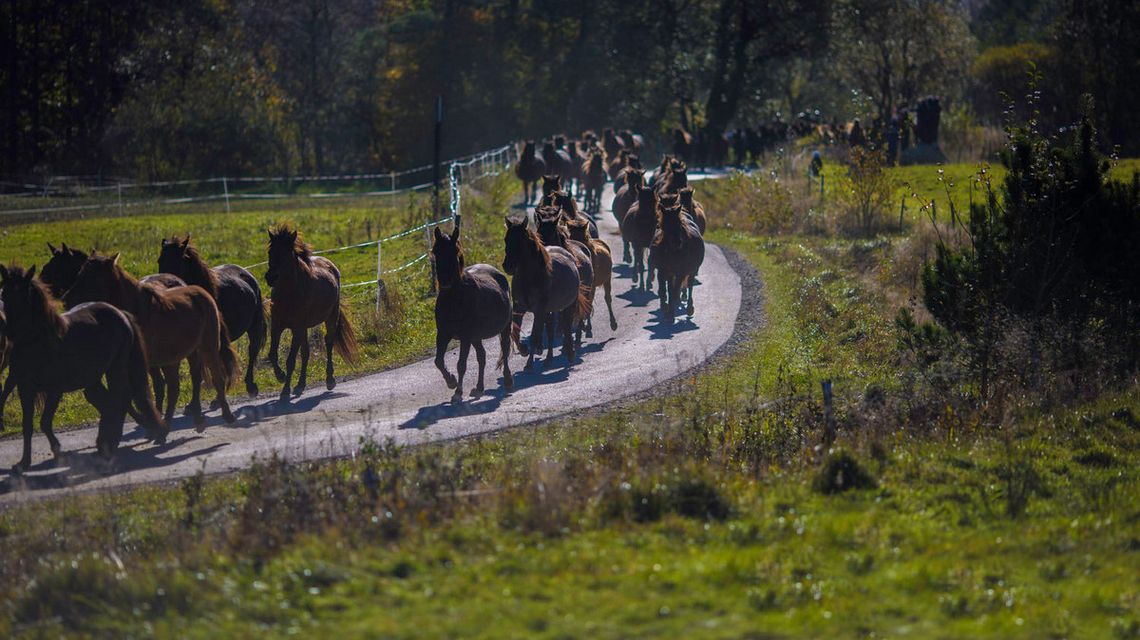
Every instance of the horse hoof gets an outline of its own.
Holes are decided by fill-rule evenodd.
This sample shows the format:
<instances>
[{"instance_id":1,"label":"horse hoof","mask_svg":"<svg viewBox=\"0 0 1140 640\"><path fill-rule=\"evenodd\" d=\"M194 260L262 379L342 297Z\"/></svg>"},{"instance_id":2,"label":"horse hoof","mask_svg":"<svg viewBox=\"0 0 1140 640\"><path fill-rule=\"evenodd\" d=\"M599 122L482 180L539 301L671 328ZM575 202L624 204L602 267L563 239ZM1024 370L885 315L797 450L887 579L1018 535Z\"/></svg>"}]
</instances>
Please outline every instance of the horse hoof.
<instances>
[{"instance_id":1,"label":"horse hoof","mask_svg":"<svg viewBox=\"0 0 1140 640\"><path fill-rule=\"evenodd\" d=\"M616 321L617 320L611 320L610 325L612 331L616 331L618 325Z\"/></svg>"},{"instance_id":2,"label":"horse hoof","mask_svg":"<svg viewBox=\"0 0 1140 640\"><path fill-rule=\"evenodd\" d=\"M484 387L476 387L471 390L470 394L469 394L471 398L478 398L482 396L484 392Z\"/></svg>"},{"instance_id":3,"label":"horse hoof","mask_svg":"<svg viewBox=\"0 0 1140 640\"><path fill-rule=\"evenodd\" d=\"M236 419L233 413L227 408L223 412L222 416L224 421L228 424L235 423Z\"/></svg>"},{"instance_id":4,"label":"horse hoof","mask_svg":"<svg viewBox=\"0 0 1140 640\"><path fill-rule=\"evenodd\" d=\"M457 390L453 395L451 399L452 404L458 404L462 403L463 398L461 390Z\"/></svg>"},{"instance_id":5,"label":"horse hoof","mask_svg":"<svg viewBox=\"0 0 1140 640\"><path fill-rule=\"evenodd\" d=\"M246 386L247 394L251 397L256 397L259 393L259 388L257 384L253 382L248 382Z\"/></svg>"},{"instance_id":6,"label":"horse hoof","mask_svg":"<svg viewBox=\"0 0 1140 640\"><path fill-rule=\"evenodd\" d=\"M293 395L298 396L302 395L307 386L298 384L293 389Z\"/></svg>"},{"instance_id":7,"label":"horse hoof","mask_svg":"<svg viewBox=\"0 0 1140 640\"><path fill-rule=\"evenodd\" d=\"M279 401L282 403L288 403L290 399L289 387L285 387L279 395Z\"/></svg>"},{"instance_id":8,"label":"horse hoof","mask_svg":"<svg viewBox=\"0 0 1140 640\"><path fill-rule=\"evenodd\" d=\"M449 389L455 389L458 383L456 378L449 374L446 379L446 384Z\"/></svg>"},{"instance_id":9,"label":"horse hoof","mask_svg":"<svg viewBox=\"0 0 1140 640\"><path fill-rule=\"evenodd\" d=\"M30 460L22 460L11 467L11 473L18 476L23 474L25 472L30 468Z\"/></svg>"},{"instance_id":10,"label":"horse hoof","mask_svg":"<svg viewBox=\"0 0 1140 640\"><path fill-rule=\"evenodd\" d=\"M514 386L513 376L509 373L504 376L503 385L504 389L508 391L513 390Z\"/></svg>"},{"instance_id":11,"label":"horse hoof","mask_svg":"<svg viewBox=\"0 0 1140 640\"><path fill-rule=\"evenodd\" d=\"M330 376L326 380L326 389L331 392L336 386L336 379Z\"/></svg>"}]
</instances>

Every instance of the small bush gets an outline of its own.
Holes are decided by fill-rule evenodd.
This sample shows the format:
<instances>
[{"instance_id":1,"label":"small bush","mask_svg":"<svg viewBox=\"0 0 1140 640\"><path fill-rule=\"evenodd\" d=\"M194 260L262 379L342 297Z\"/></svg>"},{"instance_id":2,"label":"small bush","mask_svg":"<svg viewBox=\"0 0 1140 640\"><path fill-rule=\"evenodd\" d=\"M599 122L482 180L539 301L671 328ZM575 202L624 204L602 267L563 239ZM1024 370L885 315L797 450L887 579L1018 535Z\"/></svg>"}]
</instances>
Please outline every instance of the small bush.
<instances>
[{"instance_id":1,"label":"small bush","mask_svg":"<svg viewBox=\"0 0 1140 640\"><path fill-rule=\"evenodd\" d=\"M839 450L830 454L813 482L813 488L818 492L826 495L830 495L852 490L873 489L878 486L876 481L854 456L843 450Z\"/></svg>"}]
</instances>

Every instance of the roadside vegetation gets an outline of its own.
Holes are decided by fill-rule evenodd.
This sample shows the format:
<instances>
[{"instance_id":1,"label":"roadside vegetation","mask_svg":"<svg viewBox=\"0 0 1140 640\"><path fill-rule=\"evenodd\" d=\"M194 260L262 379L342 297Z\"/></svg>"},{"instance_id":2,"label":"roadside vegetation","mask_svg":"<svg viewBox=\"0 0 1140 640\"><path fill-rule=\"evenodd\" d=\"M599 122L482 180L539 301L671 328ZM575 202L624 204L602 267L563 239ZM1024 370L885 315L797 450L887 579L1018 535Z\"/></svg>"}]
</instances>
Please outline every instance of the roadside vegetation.
<instances>
[{"instance_id":1,"label":"roadside vegetation","mask_svg":"<svg viewBox=\"0 0 1140 640\"><path fill-rule=\"evenodd\" d=\"M1021 377L1014 366L993 368L1002 396L984 395L971 362L968 336L933 347L916 341L939 331L925 305L924 270L955 223L916 215L898 228L884 211L869 232L849 219L844 200L809 194L805 176L790 163L780 172L696 184L713 223L708 239L738 252L762 274L763 324L734 350L696 374L666 383L665 393L600 414L458 442L403 449L381 442L364 442L351 460L291 465L267 456L243 474L10 506L0 514L0 536L9 557L0 569L5 615L0 631L48 636L63 634L206 636L330 632L352 636L507 635L616 637L693 634L723 638L759 634L819 637L1138 637L1140 631L1140 395L1128 369L1088 366L1081 389ZM944 195L946 176L960 167L897 170L914 182L932 181ZM1000 354L1013 365L1032 336L1021 330ZM833 437L819 388L833 382ZM971 182L955 178L950 199ZM895 179L891 196L907 189Z\"/></svg>"}]
</instances>

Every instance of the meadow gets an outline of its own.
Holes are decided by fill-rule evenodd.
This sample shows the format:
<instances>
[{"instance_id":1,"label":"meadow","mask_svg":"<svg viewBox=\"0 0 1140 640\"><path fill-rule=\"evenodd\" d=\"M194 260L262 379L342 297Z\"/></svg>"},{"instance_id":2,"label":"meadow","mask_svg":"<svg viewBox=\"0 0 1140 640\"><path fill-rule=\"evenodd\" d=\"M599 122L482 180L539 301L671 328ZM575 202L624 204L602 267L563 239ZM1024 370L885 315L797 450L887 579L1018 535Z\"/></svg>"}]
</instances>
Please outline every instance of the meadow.
<instances>
[{"instance_id":1,"label":"meadow","mask_svg":"<svg viewBox=\"0 0 1140 640\"><path fill-rule=\"evenodd\" d=\"M11 506L0 513L0 537L10 558L0 569L5 635L205 636L333 632L349 637L495 636L602 637L697 634L707 637L1136 637L1140 632L1140 398L1131 385L1076 404L1022 404L996 424L960 410L953 398L919 395L895 328L895 313L912 289L920 227L864 239L812 233L759 235L742 228L753 212L725 206L709 238L739 253L762 276L763 322L734 349L693 375L667 383L659 395L600 413L481 438L401 450L382 442L365 442L352 460L289 465L270 457L237 475ZM837 440L825 443L819 381L835 380ZM728 202L741 186L724 181L698 185L705 202Z\"/></svg>"}]
</instances>

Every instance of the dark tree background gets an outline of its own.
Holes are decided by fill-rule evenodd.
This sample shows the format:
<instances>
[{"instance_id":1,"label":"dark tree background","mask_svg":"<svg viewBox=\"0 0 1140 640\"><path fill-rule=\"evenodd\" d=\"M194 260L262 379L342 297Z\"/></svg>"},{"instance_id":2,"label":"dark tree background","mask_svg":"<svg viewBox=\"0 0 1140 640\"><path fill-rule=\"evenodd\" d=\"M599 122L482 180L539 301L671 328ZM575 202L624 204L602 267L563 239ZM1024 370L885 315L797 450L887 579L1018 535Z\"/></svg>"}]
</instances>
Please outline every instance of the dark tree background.
<instances>
[{"instance_id":1,"label":"dark tree background","mask_svg":"<svg viewBox=\"0 0 1140 640\"><path fill-rule=\"evenodd\" d=\"M653 142L676 126L713 133L818 109L827 120L864 115L851 99L853 89L883 112L933 92L948 105L973 103L978 119L999 123L996 91L1023 92L1024 68L1032 61L1047 75L1041 86L1068 100L1049 111L1051 127L1075 123L1078 94L1094 95L1102 138L1133 151L1137 119L1140 7L1108 0L1019 0L1022 11L1006 11L1001 3L973 2L973 16L956 0L126 0L6 0L0 3L0 174L20 178L62 174L111 175L142 179L398 169L430 160L433 97L443 94L446 103L445 156L458 155L523 137L611 125L638 129ZM980 42L991 61L972 66Z\"/></svg>"}]
</instances>

